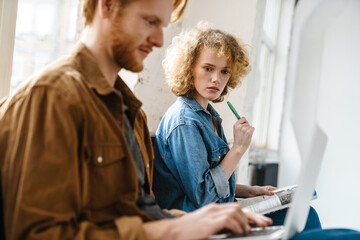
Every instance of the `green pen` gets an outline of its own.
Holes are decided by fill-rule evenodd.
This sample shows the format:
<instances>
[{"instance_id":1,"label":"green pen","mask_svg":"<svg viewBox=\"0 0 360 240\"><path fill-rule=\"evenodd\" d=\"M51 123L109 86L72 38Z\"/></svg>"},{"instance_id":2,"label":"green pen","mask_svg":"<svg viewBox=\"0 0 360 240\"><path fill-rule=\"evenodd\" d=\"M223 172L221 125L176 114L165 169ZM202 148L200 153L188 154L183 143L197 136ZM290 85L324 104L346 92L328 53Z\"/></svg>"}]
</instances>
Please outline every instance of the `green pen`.
<instances>
[{"instance_id":1,"label":"green pen","mask_svg":"<svg viewBox=\"0 0 360 240\"><path fill-rule=\"evenodd\" d=\"M231 110L239 121L240 117L241 118L238 114L234 107L233 106L228 100L227 103Z\"/></svg>"}]
</instances>

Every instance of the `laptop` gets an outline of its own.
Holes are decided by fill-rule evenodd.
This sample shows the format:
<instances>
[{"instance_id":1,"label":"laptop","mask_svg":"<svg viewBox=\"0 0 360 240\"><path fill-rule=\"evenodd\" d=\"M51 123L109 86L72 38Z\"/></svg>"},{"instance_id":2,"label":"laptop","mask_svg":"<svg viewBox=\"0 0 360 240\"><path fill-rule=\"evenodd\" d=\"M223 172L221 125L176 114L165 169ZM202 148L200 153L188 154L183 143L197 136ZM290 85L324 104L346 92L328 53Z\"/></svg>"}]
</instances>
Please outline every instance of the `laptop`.
<instances>
[{"instance_id":1,"label":"laptop","mask_svg":"<svg viewBox=\"0 0 360 240\"><path fill-rule=\"evenodd\" d=\"M243 240L252 239L289 239L304 229L310 207L310 202L313 196L314 191L317 178L324 154L327 142L327 136L317 124L315 124L309 147L308 146L309 151L302 163L297 188L291 205L288 210L285 220L284 226L271 226L264 228L252 228L251 234L246 236L229 233L214 235L211 236L207 239L232 239L234 240L239 239Z\"/></svg>"}]
</instances>

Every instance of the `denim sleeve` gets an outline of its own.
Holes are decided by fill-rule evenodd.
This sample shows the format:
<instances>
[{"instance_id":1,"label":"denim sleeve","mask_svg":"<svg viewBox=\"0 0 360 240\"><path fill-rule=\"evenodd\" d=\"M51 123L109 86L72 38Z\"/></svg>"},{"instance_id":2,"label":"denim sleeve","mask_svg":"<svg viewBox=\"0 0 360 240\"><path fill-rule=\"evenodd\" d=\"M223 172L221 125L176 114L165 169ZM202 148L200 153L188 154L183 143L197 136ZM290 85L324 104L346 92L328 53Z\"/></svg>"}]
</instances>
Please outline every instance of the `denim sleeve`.
<instances>
[{"instance_id":1,"label":"denim sleeve","mask_svg":"<svg viewBox=\"0 0 360 240\"><path fill-rule=\"evenodd\" d=\"M188 125L184 124L177 127L168 138L167 141L169 151L166 160L170 169L181 185L189 201L197 208L203 206L212 202L216 202L220 199L226 198L230 196L229 182L226 176L224 169L219 165L211 169L208 160L208 155L204 141L199 130L196 125Z\"/></svg>"},{"instance_id":2,"label":"denim sleeve","mask_svg":"<svg viewBox=\"0 0 360 240\"><path fill-rule=\"evenodd\" d=\"M229 184L226 173L222 165L219 165L215 167L210 169L210 173L214 182L218 195L221 198L225 198L229 196L230 195Z\"/></svg>"}]
</instances>

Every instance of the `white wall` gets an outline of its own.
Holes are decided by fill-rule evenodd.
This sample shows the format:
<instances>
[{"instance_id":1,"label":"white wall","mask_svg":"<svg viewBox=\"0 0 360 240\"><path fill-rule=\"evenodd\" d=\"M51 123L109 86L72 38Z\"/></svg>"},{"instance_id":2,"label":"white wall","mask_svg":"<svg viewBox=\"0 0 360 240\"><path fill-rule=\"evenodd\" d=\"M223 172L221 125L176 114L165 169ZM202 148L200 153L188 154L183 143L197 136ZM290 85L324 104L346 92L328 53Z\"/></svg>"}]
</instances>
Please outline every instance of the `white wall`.
<instances>
[{"instance_id":1,"label":"white wall","mask_svg":"<svg viewBox=\"0 0 360 240\"><path fill-rule=\"evenodd\" d=\"M139 81L134 88L134 92L144 103L143 108L147 114L150 131L155 132L162 116L170 105L177 99L171 92L166 82L161 63L164 56L166 47L170 44L172 37L180 33L181 29L188 29L196 25L197 21L204 20L210 23L215 27L231 33L240 38L246 44L251 45L253 36L256 12L256 7L257 1L249 0L225 0L221 1L215 0L198 0L194 1L189 1L183 16L178 23L170 25L165 31L165 40L164 47L156 50L146 59L144 71L139 74ZM244 79L242 86L230 92L230 93L223 103L214 104L214 106L223 119L224 130L229 143L233 143L232 127L236 120L233 114L229 109L225 101L230 100L241 116L247 116L245 109L245 101L247 85L247 79ZM247 174L248 159L246 155L241 161L239 167L238 182L248 183Z\"/></svg>"},{"instance_id":2,"label":"white wall","mask_svg":"<svg viewBox=\"0 0 360 240\"><path fill-rule=\"evenodd\" d=\"M339 227L352 228L360 230L360 194L359 190L360 178L360 160L359 151L360 143L358 139L360 135L360 109L357 105L360 101L360 14L360 1L354 0L343 1L331 0L305 1L300 1L295 13L293 37L290 53L290 62L288 75L287 100L281 137L279 182L280 186L296 183L300 164L301 154L306 151L305 146L310 133L307 127L316 120L327 134L329 139L327 148L316 186L319 198L312 203L318 212L324 227ZM297 148L296 141L298 140L299 148Z\"/></svg>"}]
</instances>

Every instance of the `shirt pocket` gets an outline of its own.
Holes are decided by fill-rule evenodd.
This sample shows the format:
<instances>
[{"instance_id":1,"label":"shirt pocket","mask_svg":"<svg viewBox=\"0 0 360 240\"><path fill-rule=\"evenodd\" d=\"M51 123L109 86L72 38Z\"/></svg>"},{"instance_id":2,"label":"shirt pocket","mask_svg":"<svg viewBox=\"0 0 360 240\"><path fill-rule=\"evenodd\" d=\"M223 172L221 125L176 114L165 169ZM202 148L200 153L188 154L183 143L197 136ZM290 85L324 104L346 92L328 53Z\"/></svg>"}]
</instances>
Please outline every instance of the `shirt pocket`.
<instances>
[{"instance_id":1,"label":"shirt pocket","mask_svg":"<svg viewBox=\"0 0 360 240\"><path fill-rule=\"evenodd\" d=\"M125 157L124 149L123 149L121 144L98 144L92 147L92 156L90 160L90 164L96 167L102 168L106 168L110 165L114 164L119 161L123 160Z\"/></svg>"},{"instance_id":2,"label":"shirt pocket","mask_svg":"<svg viewBox=\"0 0 360 240\"><path fill-rule=\"evenodd\" d=\"M219 164L226 155L228 153L229 149L225 144L224 146L222 146L210 151L210 152L208 160L210 163L211 164L215 164L215 165Z\"/></svg>"},{"instance_id":3,"label":"shirt pocket","mask_svg":"<svg viewBox=\"0 0 360 240\"><path fill-rule=\"evenodd\" d=\"M90 148L91 153L89 157L89 170L88 181L89 183L88 188L90 204L90 209L100 209L109 207L114 204L120 199L122 195L131 191L131 184L129 184L129 179L131 179L131 173L129 165L129 161L126 161L125 155L125 150L121 143L117 144L108 144L96 144Z\"/></svg>"}]
</instances>

